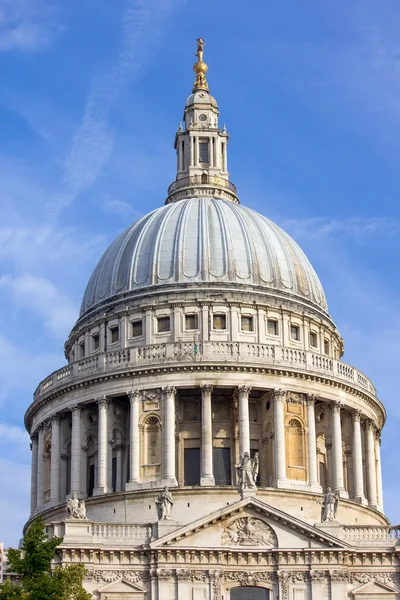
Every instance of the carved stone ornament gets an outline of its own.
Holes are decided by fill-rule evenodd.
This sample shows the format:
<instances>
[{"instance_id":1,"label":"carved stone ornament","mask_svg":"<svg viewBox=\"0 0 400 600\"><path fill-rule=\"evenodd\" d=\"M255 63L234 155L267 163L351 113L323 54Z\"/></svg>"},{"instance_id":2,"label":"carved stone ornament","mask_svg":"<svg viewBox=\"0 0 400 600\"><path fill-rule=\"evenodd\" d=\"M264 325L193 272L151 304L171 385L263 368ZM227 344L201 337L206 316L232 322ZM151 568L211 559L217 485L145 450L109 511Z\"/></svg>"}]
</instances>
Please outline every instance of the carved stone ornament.
<instances>
[{"instance_id":1,"label":"carved stone ornament","mask_svg":"<svg viewBox=\"0 0 400 600\"><path fill-rule=\"evenodd\" d=\"M140 571L118 570L95 570L87 573L91 576L93 580L99 583L103 582L106 583L112 583L123 579L131 583L136 583L140 581L145 581L150 578L150 574L146 571Z\"/></svg>"},{"instance_id":2,"label":"carved stone ornament","mask_svg":"<svg viewBox=\"0 0 400 600\"><path fill-rule=\"evenodd\" d=\"M276 545L276 536L272 529L265 523L259 519L251 517L242 517L230 522L225 528L221 540L222 545L229 546L266 546L271 547Z\"/></svg>"},{"instance_id":3,"label":"carved stone ornament","mask_svg":"<svg viewBox=\"0 0 400 600\"><path fill-rule=\"evenodd\" d=\"M274 572L270 571L255 572L249 571L225 571L223 574L223 581L234 581L238 583L242 586L255 586L262 582L274 582L276 578Z\"/></svg>"},{"instance_id":4,"label":"carved stone ornament","mask_svg":"<svg viewBox=\"0 0 400 600\"><path fill-rule=\"evenodd\" d=\"M86 508L84 500L79 500L76 493L73 493L73 496L67 500L66 508L67 514L67 518L72 519L76 519L83 520L87 519L86 512Z\"/></svg>"}]
</instances>

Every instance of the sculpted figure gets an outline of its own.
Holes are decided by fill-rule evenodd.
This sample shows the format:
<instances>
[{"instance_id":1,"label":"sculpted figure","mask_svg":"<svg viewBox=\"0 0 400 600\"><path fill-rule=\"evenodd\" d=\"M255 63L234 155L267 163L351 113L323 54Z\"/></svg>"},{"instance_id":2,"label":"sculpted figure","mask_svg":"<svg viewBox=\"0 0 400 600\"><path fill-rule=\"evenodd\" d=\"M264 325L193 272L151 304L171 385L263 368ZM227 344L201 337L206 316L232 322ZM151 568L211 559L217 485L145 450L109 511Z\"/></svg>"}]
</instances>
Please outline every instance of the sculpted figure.
<instances>
[{"instance_id":1,"label":"sculpted figure","mask_svg":"<svg viewBox=\"0 0 400 600\"><path fill-rule=\"evenodd\" d=\"M330 521L335 520L336 516L339 499L339 495L333 492L329 486L325 492L321 504L321 522Z\"/></svg>"},{"instance_id":2,"label":"sculpted figure","mask_svg":"<svg viewBox=\"0 0 400 600\"><path fill-rule=\"evenodd\" d=\"M238 490L241 494L244 490L248 489L252 490L256 489L256 482L258 474L259 468L259 454L257 451L251 460L249 453L245 452L241 458L240 463L236 466L238 477Z\"/></svg>"},{"instance_id":3,"label":"sculpted figure","mask_svg":"<svg viewBox=\"0 0 400 600\"><path fill-rule=\"evenodd\" d=\"M67 517L75 519L86 519L86 509L84 500L79 501L76 493L73 493L72 497L67 500L66 511L67 509Z\"/></svg>"},{"instance_id":4,"label":"sculpted figure","mask_svg":"<svg viewBox=\"0 0 400 600\"><path fill-rule=\"evenodd\" d=\"M158 518L161 520L170 519L171 517L172 507L174 503L170 492L166 486L163 491L159 495L155 501L157 508L158 514Z\"/></svg>"}]
</instances>

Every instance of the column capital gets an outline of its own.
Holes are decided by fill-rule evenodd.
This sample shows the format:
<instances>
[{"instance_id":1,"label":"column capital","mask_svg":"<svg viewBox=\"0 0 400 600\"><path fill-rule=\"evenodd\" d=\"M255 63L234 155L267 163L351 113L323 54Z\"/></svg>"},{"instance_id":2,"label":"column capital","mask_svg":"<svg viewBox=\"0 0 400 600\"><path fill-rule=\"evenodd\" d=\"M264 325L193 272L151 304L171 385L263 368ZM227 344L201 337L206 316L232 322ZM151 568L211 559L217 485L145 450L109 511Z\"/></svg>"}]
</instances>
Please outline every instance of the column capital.
<instances>
[{"instance_id":1,"label":"column capital","mask_svg":"<svg viewBox=\"0 0 400 600\"><path fill-rule=\"evenodd\" d=\"M306 394L305 397L307 405L312 406L314 406L318 398L318 396L314 394Z\"/></svg>"},{"instance_id":2,"label":"column capital","mask_svg":"<svg viewBox=\"0 0 400 600\"><path fill-rule=\"evenodd\" d=\"M109 404L110 400L107 396L103 395L103 396L96 397L95 400L96 403L99 407L106 406Z\"/></svg>"},{"instance_id":3,"label":"column capital","mask_svg":"<svg viewBox=\"0 0 400 600\"><path fill-rule=\"evenodd\" d=\"M353 422L360 422L362 413L361 410L358 409L353 411L352 412L351 414Z\"/></svg>"},{"instance_id":4,"label":"column capital","mask_svg":"<svg viewBox=\"0 0 400 600\"><path fill-rule=\"evenodd\" d=\"M202 392L209 393L211 393L213 389L213 385L211 384L203 384L199 386Z\"/></svg>"},{"instance_id":5,"label":"column capital","mask_svg":"<svg viewBox=\"0 0 400 600\"><path fill-rule=\"evenodd\" d=\"M331 410L334 412L336 412L340 413L340 412L343 407L343 402L339 401L333 401L330 406L331 406Z\"/></svg>"},{"instance_id":6,"label":"column capital","mask_svg":"<svg viewBox=\"0 0 400 600\"><path fill-rule=\"evenodd\" d=\"M252 387L251 386L243 385L242 386L238 386L237 389L239 394L244 394L249 395L252 389Z\"/></svg>"},{"instance_id":7,"label":"column capital","mask_svg":"<svg viewBox=\"0 0 400 600\"><path fill-rule=\"evenodd\" d=\"M367 431L372 430L373 432L377 430L377 428L373 420L371 419L367 419L365 422L365 426Z\"/></svg>"},{"instance_id":8,"label":"column capital","mask_svg":"<svg viewBox=\"0 0 400 600\"><path fill-rule=\"evenodd\" d=\"M284 389L278 388L277 388L273 390L272 391L271 393L273 400L280 400L282 401L286 399L288 395L288 391Z\"/></svg>"},{"instance_id":9,"label":"column capital","mask_svg":"<svg viewBox=\"0 0 400 600\"><path fill-rule=\"evenodd\" d=\"M77 405L77 404L69 407L69 409L72 414L76 414L81 412L82 408L81 405Z\"/></svg>"},{"instance_id":10,"label":"column capital","mask_svg":"<svg viewBox=\"0 0 400 600\"><path fill-rule=\"evenodd\" d=\"M126 393L131 403L139 401L140 398L142 394L142 391L140 390L132 390Z\"/></svg>"},{"instance_id":11,"label":"column capital","mask_svg":"<svg viewBox=\"0 0 400 600\"><path fill-rule=\"evenodd\" d=\"M176 387L172 386L167 386L162 388L162 391L164 395L175 395L176 391Z\"/></svg>"},{"instance_id":12,"label":"column capital","mask_svg":"<svg viewBox=\"0 0 400 600\"><path fill-rule=\"evenodd\" d=\"M53 415L52 415L49 420L50 420L51 424L58 422L59 423L61 421L62 417L61 413L57 413Z\"/></svg>"}]
</instances>

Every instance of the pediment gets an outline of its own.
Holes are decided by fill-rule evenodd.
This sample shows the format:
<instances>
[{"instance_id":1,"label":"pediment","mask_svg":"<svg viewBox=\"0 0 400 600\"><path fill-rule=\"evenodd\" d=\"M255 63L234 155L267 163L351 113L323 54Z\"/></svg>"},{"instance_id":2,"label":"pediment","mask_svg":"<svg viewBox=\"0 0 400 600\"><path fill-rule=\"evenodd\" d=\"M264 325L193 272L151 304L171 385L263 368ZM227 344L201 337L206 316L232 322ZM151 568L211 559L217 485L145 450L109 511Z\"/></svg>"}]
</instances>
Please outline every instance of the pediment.
<instances>
[{"instance_id":1,"label":"pediment","mask_svg":"<svg viewBox=\"0 0 400 600\"><path fill-rule=\"evenodd\" d=\"M375 581L371 581L360 586L352 591L352 595L355 600L369 600L375 597L380 600L384 598L388 600L397 598L397 591L393 588L385 584Z\"/></svg>"},{"instance_id":2,"label":"pediment","mask_svg":"<svg viewBox=\"0 0 400 600\"><path fill-rule=\"evenodd\" d=\"M108 598L111 600L114 598L125 598L140 599L144 598L145 590L137 584L128 581L123 579L106 584L97 590L101 594L101 598Z\"/></svg>"},{"instance_id":3,"label":"pediment","mask_svg":"<svg viewBox=\"0 0 400 600\"><path fill-rule=\"evenodd\" d=\"M251 497L237 502L163 536L150 544L152 548L156 548L168 546L227 548L293 548L349 548L349 544L325 532L267 504L255 497Z\"/></svg>"}]
</instances>

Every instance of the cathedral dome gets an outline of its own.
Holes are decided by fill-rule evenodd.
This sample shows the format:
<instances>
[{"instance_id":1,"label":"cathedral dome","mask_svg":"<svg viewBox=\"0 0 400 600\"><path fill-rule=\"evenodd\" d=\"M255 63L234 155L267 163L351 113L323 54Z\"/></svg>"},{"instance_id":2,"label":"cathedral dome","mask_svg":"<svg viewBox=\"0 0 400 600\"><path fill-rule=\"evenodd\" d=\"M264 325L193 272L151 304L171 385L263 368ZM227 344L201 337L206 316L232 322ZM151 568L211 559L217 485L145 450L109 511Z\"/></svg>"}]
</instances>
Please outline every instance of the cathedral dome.
<instances>
[{"instance_id":1,"label":"cathedral dome","mask_svg":"<svg viewBox=\"0 0 400 600\"><path fill-rule=\"evenodd\" d=\"M81 308L81 316L95 307L119 296L131 295L146 288L177 287L217 283L256 288L260 291L272 292L284 298L291 296L327 311L327 304L321 284L313 268L304 253L292 238L269 219L248 208L226 200L211 198L191 198L164 206L144 216L118 236L101 258L90 279L85 292Z\"/></svg>"}]
</instances>

